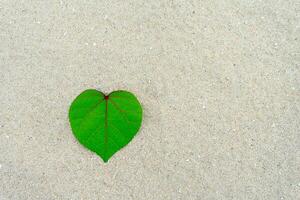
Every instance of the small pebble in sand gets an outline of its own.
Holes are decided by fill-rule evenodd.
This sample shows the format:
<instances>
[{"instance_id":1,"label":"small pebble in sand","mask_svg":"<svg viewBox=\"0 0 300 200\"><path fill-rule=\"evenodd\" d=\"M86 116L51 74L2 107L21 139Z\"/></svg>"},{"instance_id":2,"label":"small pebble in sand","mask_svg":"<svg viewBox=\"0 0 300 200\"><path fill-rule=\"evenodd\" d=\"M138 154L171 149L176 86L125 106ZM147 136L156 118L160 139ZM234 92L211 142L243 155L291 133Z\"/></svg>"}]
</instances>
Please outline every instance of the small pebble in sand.
<instances>
[{"instance_id":1,"label":"small pebble in sand","mask_svg":"<svg viewBox=\"0 0 300 200\"><path fill-rule=\"evenodd\" d=\"M277 126L276 125L274 122L272 125L273 128Z\"/></svg>"}]
</instances>

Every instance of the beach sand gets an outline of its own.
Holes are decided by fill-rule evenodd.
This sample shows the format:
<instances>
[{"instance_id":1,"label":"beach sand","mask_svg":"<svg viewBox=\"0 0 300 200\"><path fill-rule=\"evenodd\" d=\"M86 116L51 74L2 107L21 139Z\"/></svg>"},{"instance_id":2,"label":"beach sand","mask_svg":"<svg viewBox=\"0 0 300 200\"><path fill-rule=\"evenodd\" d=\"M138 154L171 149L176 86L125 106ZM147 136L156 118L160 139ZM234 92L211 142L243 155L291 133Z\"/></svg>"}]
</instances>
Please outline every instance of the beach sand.
<instances>
[{"instance_id":1,"label":"beach sand","mask_svg":"<svg viewBox=\"0 0 300 200\"><path fill-rule=\"evenodd\" d=\"M127 1L73 0L37 1L1 0L0 5L0 103L0 200L71 199L75 200L112 199L198 200L243 199L287 199L294 200L300 198L300 54L300 2L295 0L261 1L213 1L209 0L197 1L159 0L143 1L131 0ZM144 113L142 128L132 142L105 163L95 154L86 149L77 142L71 131L68 119L69 106L76 96L89 87L108 93L120 89L132 91L143 105Z\"/></svg>"}]
</instances>

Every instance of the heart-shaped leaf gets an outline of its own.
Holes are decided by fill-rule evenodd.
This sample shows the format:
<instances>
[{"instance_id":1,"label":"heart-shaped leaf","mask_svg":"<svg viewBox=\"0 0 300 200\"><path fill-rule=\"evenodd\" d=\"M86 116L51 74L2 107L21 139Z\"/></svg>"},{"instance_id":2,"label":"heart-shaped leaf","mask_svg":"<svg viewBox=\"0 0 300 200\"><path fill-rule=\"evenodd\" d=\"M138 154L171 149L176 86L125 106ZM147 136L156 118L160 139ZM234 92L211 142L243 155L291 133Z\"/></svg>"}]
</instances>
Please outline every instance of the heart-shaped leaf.
<instances>
[{"instance_id":1,"label":"heart-shaped leaf","mask_svg":"<svg viewBox=\"0 0 300 200\"><path fill-rule=\"evenodd\" d=\"M80 143L87 148L96 153L102 158L104 162L107 162L111 156L130 142L140 128L142 120L142 108L138 100L132 93L125 91L115 91L106 96L101 92L91 89L89 89L81 93L71 104L69 112L69 119L73 133Z\"/></svg>"}]
</instances>

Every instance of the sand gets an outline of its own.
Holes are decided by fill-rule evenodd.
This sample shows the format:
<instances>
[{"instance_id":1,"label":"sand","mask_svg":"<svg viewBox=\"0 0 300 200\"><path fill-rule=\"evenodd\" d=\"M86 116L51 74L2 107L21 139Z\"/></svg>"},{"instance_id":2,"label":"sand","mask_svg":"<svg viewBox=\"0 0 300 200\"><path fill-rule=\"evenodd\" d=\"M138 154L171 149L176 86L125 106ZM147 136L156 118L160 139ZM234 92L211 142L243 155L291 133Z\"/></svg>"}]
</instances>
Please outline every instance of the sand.
<instances>
[{"instance_id":1,"label":"sand","mask_svg":"<svg viewBox=\"0 0 300 200\"><path fill-rule=\"evenodd\" d=\"M234 199L238 200L259 199L287 199L294 200L300 198L300 111L300 4L298 0L258 1L213 1L209 0L197 1L158 0L144 1L57 0L51 1L23 0L0 0L0 88L1 92L0 117L0 200L68 199L99 200L118 199L154 200ZM69 105L79 93L88 88L94 88L108 93L114 90L123 89L135 93L143 105L144 117L142 128L132 142L119 152L106 164L97 156L80 145L71 133L68 117Z\"/></svg>"}]
</instances>

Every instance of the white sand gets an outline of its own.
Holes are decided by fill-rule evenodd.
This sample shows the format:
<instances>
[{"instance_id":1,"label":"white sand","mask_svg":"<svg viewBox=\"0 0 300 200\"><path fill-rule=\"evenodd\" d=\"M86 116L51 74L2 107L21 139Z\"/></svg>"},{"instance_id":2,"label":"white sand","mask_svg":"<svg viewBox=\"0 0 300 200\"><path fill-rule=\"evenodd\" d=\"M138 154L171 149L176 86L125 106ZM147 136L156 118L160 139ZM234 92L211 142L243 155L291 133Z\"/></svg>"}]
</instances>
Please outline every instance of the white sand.
<instances>
[{"instance_id":1,"label":"white sand","mask_svg":"<svg viewBox=\"0 0 300 200\"><path fill-rule=\"evenodd\" d=\"M298 0L236 1L229 0L219 1L160 0L142 1L135 0L103 1L98 0L76 1L57 0L51 1L23 0L0 0L0 88L1 92L0 119L0 199L5 200L102 199L170 200L211 199L234 199L238 200L257 199L287 199L294 200L300 198L300 69L300 4ZM145 114L142 128L134 140L105 164L94 154L79 145L71 133L68 121L68 107L75 97L86 88L96 88L106 92L122 89L134 92L143 104Z\"/></svg>"}]
</instances>

